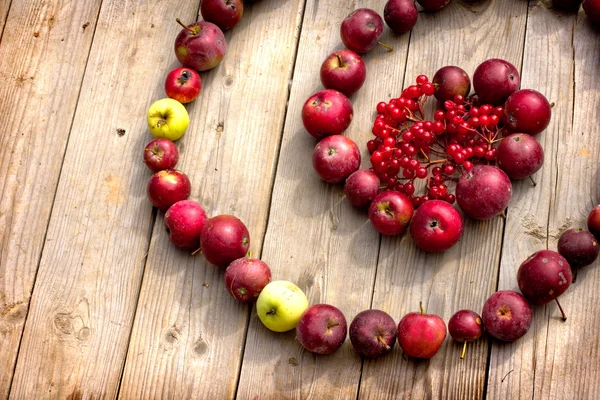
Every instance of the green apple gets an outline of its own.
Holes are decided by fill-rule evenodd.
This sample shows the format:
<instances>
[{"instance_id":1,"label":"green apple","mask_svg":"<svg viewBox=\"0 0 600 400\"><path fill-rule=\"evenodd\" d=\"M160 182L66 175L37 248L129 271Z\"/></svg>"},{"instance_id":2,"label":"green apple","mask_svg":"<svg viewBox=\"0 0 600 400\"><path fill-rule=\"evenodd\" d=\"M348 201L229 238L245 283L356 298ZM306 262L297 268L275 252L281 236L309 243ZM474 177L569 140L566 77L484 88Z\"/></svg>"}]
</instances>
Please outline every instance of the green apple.
<instances>
[{"instance_id":1,"label":"green apple","mask_svg":"<svg viewBox=\"0 0 600 400\"><path fill-rule=\"evenodd\" d=\"M169 98L164 98L153 103L150 107L148 111L147 119L149 130L155 138L164 138L172 141L176 141L183 136L189 124L189 116L187 110L179 101Z\"/></svg>"},{"instance_id":2,"label":"green apple","mask_svg":"<svg viewBox=\"0 0 600 400\"><path fill-rule=\"evenodd\" d=\"M269 329L276 332L283 332L295 329L303 312L308 308L308 301L306 296L301 289L291 282L287 281L272 281L264 287L259 296L256 304L258 316L264 325Z\"/></svg>"}]
</instances>

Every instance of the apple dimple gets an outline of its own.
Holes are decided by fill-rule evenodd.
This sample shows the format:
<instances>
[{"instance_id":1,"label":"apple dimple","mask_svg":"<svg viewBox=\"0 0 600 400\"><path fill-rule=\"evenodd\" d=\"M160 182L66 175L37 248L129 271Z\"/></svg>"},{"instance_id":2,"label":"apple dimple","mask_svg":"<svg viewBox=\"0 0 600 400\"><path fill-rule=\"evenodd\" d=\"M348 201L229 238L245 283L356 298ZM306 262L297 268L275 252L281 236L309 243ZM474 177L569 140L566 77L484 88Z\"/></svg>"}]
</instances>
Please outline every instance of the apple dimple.
<instances>
[{"instance_id":1,"label":"apple dimple","mask_svg":"<svg viewBox=\"0 0 600 400\"><path fill-rule=\"evenodd\" d=\"M511 316L511 312L509 308L505 305L502 306L497 309L497 316L502 319L505 319L510 320Z\"/></svg>"}]
</instances>

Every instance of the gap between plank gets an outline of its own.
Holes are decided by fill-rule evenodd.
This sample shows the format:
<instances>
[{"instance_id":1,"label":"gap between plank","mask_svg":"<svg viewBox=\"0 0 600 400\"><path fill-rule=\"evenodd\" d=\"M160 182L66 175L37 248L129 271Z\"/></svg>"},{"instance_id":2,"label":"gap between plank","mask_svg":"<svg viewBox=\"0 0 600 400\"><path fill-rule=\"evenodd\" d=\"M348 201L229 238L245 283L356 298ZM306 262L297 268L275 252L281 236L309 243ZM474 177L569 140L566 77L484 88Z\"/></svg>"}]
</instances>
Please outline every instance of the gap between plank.
<instances>
[{"instance_id":1,"label":"gap between plank","mask_svg":"<svg viewBox=\"0 0 600 400\"><path fill-rule=\"evenodd\" d=\"M47 235L50 222L53 214L53 210L65 160L69 142L71 137L74 120L79 106L79 102L85 78L97 27L99 18L103 3L103 0L100 0L100 4L98 10L89 47L84 69L81 78L74 111L73 112L66 143L63 151L61 164L57 181L51 203L50 212L47 221L41 249L38 257L36 270L32 282L32 292L28 301L27 308L15 359L9 385L9 398L12 391L12 385L14 381L14 377L19 358L22 343L23 335L29 315L31 301L35 293L35 289L39 268L46 244ZM8 11L7 16L0 40L1 41L8 17ZM10 8L12 3L9 3L9 12Z\"/></svg>"},{"instance_id":2,"label":"gap between plank","mask_svg":"<svg viewBox=\"0 0 600 400\"><path fill-rule=\"evenodd\" d=\"M282 125L275 157L275 163L271 177L270 193L264 232L260 247L260 257L262 257L265 242L269 225L273 196L274 187L278 169L282 144L289 107L289 102L291 94L297 59L298 55L299 45L304 24L304 22L307 0L302 1L302 10L300 18L300 25L298 32L292 64L291 71L289 74L287 99L284 114L282 120ZM244 358L248 332L251 319L253 305L249 305L247 312L247 319L244 337L241 350L241 358L237 373L235 388L233 399L237 399L241 374Z\"/></svg>"},{"instance_id":3,"label":"gap between plank","mask_svg":"<svg viewBox=\"0 0 600 400\"><path fill-rule=\"evenodd\" d=\"M8 7L7 9L5 18L4 23L0 32L0 44L1 44L3 36L3 35L9 16L12 3L12 2L13 1L9 0Z\"/></svg>"}]
</instances>

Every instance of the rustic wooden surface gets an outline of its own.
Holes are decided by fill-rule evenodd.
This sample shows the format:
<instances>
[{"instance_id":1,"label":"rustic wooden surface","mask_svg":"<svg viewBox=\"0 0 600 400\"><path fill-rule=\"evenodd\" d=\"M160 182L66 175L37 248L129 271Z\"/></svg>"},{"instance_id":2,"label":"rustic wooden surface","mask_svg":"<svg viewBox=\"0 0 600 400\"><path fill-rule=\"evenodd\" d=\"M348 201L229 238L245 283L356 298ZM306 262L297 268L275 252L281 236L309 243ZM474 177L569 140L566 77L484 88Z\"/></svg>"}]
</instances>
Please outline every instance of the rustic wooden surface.
<instances>
[{"instance_id":1,"label":"rustic wooden surface","mask_svg":"<svg viewBox=\"0 0 600 400\"><path fill-rule=\"evenodd\" d=\"M587 267L561 301L570 318L563 324L554 304L535 308L532 329L523 339L508 345L485 338L470 346L466 360L459 360L460 347L448 338L437 356L429 362L404 361L398 346L384 359L363 362L347 342L332 356L317 357L303 350L292 333L274 334L261 325L254 308L236 304L222 288L223 271L170 246L160 213L154 212L144 196L148 172L140 161L143 147L151 138L144 119L149 104L163 96L163 76L177 64L171 47L179 28L173 19L194 20L201 1L0 0L0 100L5 116L0 145L0 398L236 398L243 399L516 398L593 399L600 388L600 322L597 317L599 268ZM396 321L423 302L428 311L447 319L460 308L478 309L494 290L516 288L516 268L530 253L545 248L555 249L559 234L570 227L584 227L588 211L600 201L598 167L600 30L592 27L583 12L573 16L551 10L550 0L484 0L474 3L454 0L449 7L435 14L421 13L416 28L406 35L383 35L396 50L375 49L364 57L369 72L366 84L352 99L356 115L347 133L363 150L363 166L369 166L365 149L375 104L396 94L420 73L431 75L442 65L458 64L470 73L487 57L504 57L522 69L522 87L538 89L555 103L551 126L539 136L547 156L534 188L528 181L516 182L506 221L466 222L464 238L445 254L428 255L416 249L408 236L382 239L369 225L365 213L349 207L340 185L324 185L309 167L315 141L303 131L299 112L306 97L321 88L318 68L327 54L342 47L338 24L353 8L370 7L382 12L384 1L264 0L247 6L242 24L226 34L229 52L220 67L203 75L203 94L188 107L192 121L188 133L179 143L182 168L193 182L192 197L202 203L210 214L231 213L245 221L251 232L251 250L271 265L274 279L294 280L307 294L311 303L329 302L343 310L349 323L357 312L373 307L389 311Z\"/></svg>"}]
</instances>

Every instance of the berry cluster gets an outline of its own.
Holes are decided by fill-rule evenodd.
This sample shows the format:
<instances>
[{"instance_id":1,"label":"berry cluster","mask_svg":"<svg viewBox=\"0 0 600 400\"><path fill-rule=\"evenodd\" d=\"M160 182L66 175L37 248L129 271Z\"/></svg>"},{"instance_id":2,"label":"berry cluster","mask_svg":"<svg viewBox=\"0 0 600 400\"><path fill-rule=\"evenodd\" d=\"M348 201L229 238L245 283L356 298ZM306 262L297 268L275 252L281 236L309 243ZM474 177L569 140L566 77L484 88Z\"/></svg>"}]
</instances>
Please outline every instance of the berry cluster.
<instances>
[{"instance_id":1,"label":"berry cluster","mask_svg":"<svg viewBox=\"0 0 600 400\"><path fill-rule=\"evenodd\" d=\"M386 188L404 193L409 196L415 208L431 199L444 200L451 204L455 202L455 196L450 192L446 182L455 179L455 171L461 174L473 168L475 163L495 161L497 151L494 145L501 140L502 131L501 126L504 108L485 104L479 106L477 97L465 97L457 95L443 103L443 108L435 112L432 120L425 120L424 103L435 93L435 87L425 75L418 75L415 84L404 89L400 97L377 104L377 116L373 124L372 132L375 137L367 143L371 163L374 171ZM427 179L427 192L422 196L415 196L415 179Z\"/></svg>"}]
</instances>

